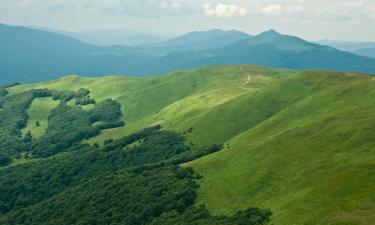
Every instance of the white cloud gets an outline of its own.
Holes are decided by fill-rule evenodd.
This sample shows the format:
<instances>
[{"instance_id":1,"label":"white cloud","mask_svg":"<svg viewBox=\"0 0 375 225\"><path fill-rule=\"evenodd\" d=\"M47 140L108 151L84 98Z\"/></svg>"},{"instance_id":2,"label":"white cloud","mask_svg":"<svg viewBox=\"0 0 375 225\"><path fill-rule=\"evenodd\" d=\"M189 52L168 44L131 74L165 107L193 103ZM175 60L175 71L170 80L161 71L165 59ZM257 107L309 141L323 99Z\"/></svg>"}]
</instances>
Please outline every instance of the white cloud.
<instances>
[{"instance_id":1,"label":"white cloud","mask_svg":"<svg viewBox=\"0 0 375 225\"><path fill-rule=\"evenodd\" d=\"M234 4L226 4L220 3L216 5L216 6L209 3L208 3L203 6L204 14L209 17L225 18L240 17L245 16L248 14L248 10L245 8L238 6Z\"/></svg>"},{"instance_id":2,"label":"white cloud","mask_svg":"<svg viewBox=\"0 0 375 225\"><path fill-rule=\"evenodd\" d=\"M284 9L280 4L271 4L269 5L268 5L264 7L263 7L261 11L265 14L272 15L278 15L282 13Z\"/></svg>"},{"instance_id":3,"label":"white cloud","mask_svg":"<svg viewBox=\"0 0 375 225\"><path fill-rule=\"evenodd\" d=\"M325 20L329 21L330 20L334 21L358 19L362 19L371 18L374 12L371 8L375 5L369 1L359 0L340 0L316 11L316 18L320 20Z\"/></svg>"},{"instance_id":4,"label":"white cloud","mask_svg":"<svg viewBox=\"0 0 375 225\"><path fill-rule=\"evenodd\" d=\"M61 11L63 9L67 11L97 12L99 13L103 12L113 16L124 15L146 17L159 17L175 15L182 15L200 13L200 7L195 0L118 0L47 0L12 0L17 7L30 8L45 8L54 11L57 9Z\"/></svg>"},{"instance_id":5,"label":"white cloud","mask_svg":"<svg viewBox=\"0 0 375 225\"><path fill-rule=\"evenodd\" d=\"M304 10L304 7L300 5L291 4L289 5L283 5L285 6L278 4L270 4L265 6L261 9L262 14L271 15L290 14L295 14L300 12Z\"/></svg>"},{"instance_id":6,"label":"white cloud","mask_svg":"<svg viewBox=\"0 0 375 225\"><path fill-rule=\"evenodd\" d=\"M285 9L286 13L291 14L295 14L300 12L304 10L304 7L300 5L289 5L285 7Z\"/></svg>"}]
</instances>

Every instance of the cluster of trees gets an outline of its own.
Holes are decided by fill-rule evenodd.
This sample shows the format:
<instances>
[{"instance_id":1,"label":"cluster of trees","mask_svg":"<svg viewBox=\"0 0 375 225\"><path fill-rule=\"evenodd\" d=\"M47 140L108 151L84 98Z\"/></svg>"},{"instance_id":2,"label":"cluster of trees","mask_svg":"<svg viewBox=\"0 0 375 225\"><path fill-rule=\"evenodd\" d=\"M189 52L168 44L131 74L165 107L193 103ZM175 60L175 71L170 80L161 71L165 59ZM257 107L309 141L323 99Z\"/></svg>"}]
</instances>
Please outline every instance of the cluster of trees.
<instances>
[{"instance_id":1,"label":"cluster of trees","mask_svg":"<svg viewBox=\"0 0 375 225\"><path fill-rule=\"evenodd\" d=\"M77 147L76 151L70 152L44 160L12 167L0 169L0 224L98 224L160 225L165 224L205 224L264 225L270 218L271 214L268 210L256 209L251 209L238 213L231 217L219 217L213 216L203 207L193 207L198 186L196 182L199 177L190 168L181 168L174 163L178 158L189 153L194 156L193 150L189 147L181 134L160 130L160 126L148 128L124 138L110 142L102 147L98 147L86 145ZM220 145L216 145L209 149L218 149Z\"/></svg>"},{"instance_id":2,"label":"cluster of trees","mask_svg":"<svg viewBox=\"0 0 375 225\"><path fill-rule=\"evenodd\" d=\"M198 207L190 207L185 210L182 214L177 211L173 211L162 214L161 216L154 219L149 225L208 225L206 224L215 225L263 225L269 222L273 213L268 209L250 208L243 211L239 211L232 216L215 216L211 215L207 209L203 205Z\"/></svg>"},{"instance_id":3,"label":"cluster of trees","mask_svg":"<svg viewBox=\"0 0 375 225\"><path fill-rule=\"evenodd\" d=\"M112 100L106 100L95 105L93 109L86 111L80 107L70 106L65 102L75 99L90 99L88 96L90 92L86 89L81 89L76 92L68 91L54 91L46 89L38 89L12 95L0 95L0 143L1 155L0 166L10 163L12 157L22 152L32 152L34 157L47 157L59 153L59 152L72 150L72 147L76 148L83 139L95 136L100 132L100 130L117 127L124 126L123 117L120 104ZM21 130L26 126L28 118L27 110L35 98L40 98L43 97L52 97L56 100L61 101L57 108L52 111L48 121L48 127L44 135L36 141L30 134L22 135ZM6 88L2 87L0 90L4 89L7 94ZM99 122L97 126L93 124Z\"/></svg>"},{"instance_id":4,"label":"cluster of trees","mask_svg":"<svg viewBox=\"0 0 375 225\"><path fill-rule=\"evenodd\" d=\"M100 133L100 130L123 126L122 115L120 104L118 102L111 100L106 100L96 105L93 109L86 111L80 107L70 106L63 102L54 109L48 119L48 127L44 135L35 141L35 145L32 151L33 155L39 157L46 157L54 155L61 152L73 150L76 146L80 144L82 140L95 136ZM93 124L98 122L98 125Z\"/></svg>"},{"instance_id":5,"label":"cluster of trees","mask_svg":"<svg viewBox=\"0 0 375 225\"><path fill-rule=\"evenodd\" d=\"M9 164L11 161L11 159L9 155L5 152L0 152L0 166L3 166Z\"/></svg>"},{"instance_id":6,"label":"cluster of trees","mask_svg":"<svg viewBox=\"0 0 375 225\"><path fill-rule=\"evenodd\" d=\"M77 91L52 91L52 93L51 97L55 100L60 100L64 102L67 102L73 99L88 98L89 98L90 91L88 89L82 88Z\"/></svg>"}]
</instances>

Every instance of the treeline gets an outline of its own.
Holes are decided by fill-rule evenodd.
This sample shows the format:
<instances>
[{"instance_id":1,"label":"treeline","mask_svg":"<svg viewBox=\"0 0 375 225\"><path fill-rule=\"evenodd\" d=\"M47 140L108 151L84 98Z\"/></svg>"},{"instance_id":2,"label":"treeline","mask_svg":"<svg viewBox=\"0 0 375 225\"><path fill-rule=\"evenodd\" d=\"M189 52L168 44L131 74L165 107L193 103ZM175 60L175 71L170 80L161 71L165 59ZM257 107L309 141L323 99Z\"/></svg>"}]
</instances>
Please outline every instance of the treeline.
<instances>
[{"instance_id":1,"label":"treeline","mask_svg":"<svg viewBox=\"0 0 375 225\"><path fill-rule=\"evenodd\" d=\"M0 224L26 224L127 224L131 225L182 224L231 224L264 225L270 218L271 214L269 210L251 209L238 213L231 217L219 217L213 216L203 207L193 207L198 186L196 181L199 177L190 169L177 167L173 162L180 157L189 153L193 155L193 150L185 144L184 136L173 132L160 130L160 126L155 126L141 131L119 140L108 142L104 147L81 145L78 150L45 160L0 170ZM211 149L218 149L218 144Z\"/></svg>"},{"instance_id":2,"label":"treeline","mask_svg":"<svg viewBox=\"0 0 375 225\"><path fill-rule=\"evenodd\" d=\"M34 157L45 157L53 155L63 151L68 151L79 145L83 139L92 137L98 134L101 130L110 128L119 127L124 125L120 104L112 100L106 100L95 105L96 106L87 112L80 107L71 106L67 104L68 101L76 99L76 101L91 99L89 96L89 90L85 89L81 89L76 92L68 91L54 91L46 89L42 89L27 91L22 93L11 95L7 94L6 88L0 88L0 92L5 89L4 94L0 96L0 166L10 163L11 158L23 152L32 152ZM48 127L44 135L40 138L36 140L32 137L31 133L22 134L22 129L27 125L28 117L27 110L35 98L50 97L56 100L60 100L58 107L52 111L48 121ZM87 104L82 102L78 104Z\"/></svg>"}]
</instances>

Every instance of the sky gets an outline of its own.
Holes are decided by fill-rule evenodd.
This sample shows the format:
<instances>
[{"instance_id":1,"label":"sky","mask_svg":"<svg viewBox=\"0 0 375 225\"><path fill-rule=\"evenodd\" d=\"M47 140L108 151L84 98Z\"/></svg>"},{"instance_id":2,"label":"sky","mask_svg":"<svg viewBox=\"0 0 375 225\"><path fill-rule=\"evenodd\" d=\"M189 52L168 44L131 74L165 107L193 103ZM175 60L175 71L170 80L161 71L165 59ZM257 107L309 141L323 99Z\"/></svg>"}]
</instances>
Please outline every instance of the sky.
<instances>
[{"instance_id":1,"label":"sky","mask_svg":"<svg viewBox=\"0 0 375 225\"><path fill-rule=\"evenodd\" d=\"M59 30L72 31L107 29L120 29L124 28L162 35L171 36L197 30L206 30L216 28L228 30L233 29L244 31L253 35L269 29L274 29L282 33L299 36L309 40L331 39L353 41L375 41L375 0L0 0L0 23L18 25L46 27Z\"/></svg>"}]
</instances>

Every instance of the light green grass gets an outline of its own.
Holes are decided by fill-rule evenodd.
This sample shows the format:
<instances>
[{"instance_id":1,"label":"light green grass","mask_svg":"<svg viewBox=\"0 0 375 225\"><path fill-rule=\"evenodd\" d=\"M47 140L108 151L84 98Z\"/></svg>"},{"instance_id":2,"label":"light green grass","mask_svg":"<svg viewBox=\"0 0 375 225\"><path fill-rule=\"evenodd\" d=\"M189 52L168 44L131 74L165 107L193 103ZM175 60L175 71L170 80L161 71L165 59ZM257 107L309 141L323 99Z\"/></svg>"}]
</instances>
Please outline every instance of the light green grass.
<instances>
[{"instance_id":1,"label":"light green grass","mask_svg":"<svg viewBox=\"0 0 375 225\"><path fill-rule=\"evenodd\" d=\"M19 85L9 89L10 93L16 93L35 88L47 88L55 90L78 90L83 87L91 91L90 96L98 102L108 98L114 99L121 103L123 112L125 116L126 127L106 130L96 137L89 140L88 143L102 143L106 139L112 138L117 139L150 125L157 124L161 124L166 129L170 129L181 132L191 127L194 121L199 121L205 114L216 106L240 96L244 94L252 93L262 87L270 83L281 76L287 76L293 72L287 71L282 71L272 70L254 66L245 66L244 68L255 75L249 87L242 86L246 83L247 79L241 71L239 66L222 66L203 68L177 72L156 77L142 78L116 77L86 78L82 78L75 76L70 76L58 80L43 83ZM206 133L203 123L200 130L197 124L197 131L190 135L192 140L198 145L202 146L224 141L223 137L217 140L203 139L202 132ZM216 130L212 130L214 136Z\"/></svg>"},{"instance_id":2,"label":"light green grass","mask_svg":"<svg viewBox=\"0 0 375 225\"><path fill-rule=\"evenodd\" d=\"M22 131L23 135L24 134L29 131L30 131L33 136L33 137L38 138L43 135L48 126L48 117L50 113L59 103L59 101L55 101L50 98L51 97L46 97L44 98L37 98L33 100L31 107L27 110L28 116L29 117L27 125ZM38 127L37 123L38 121L39 125Z\"/></svg>"},{"instance_id":3,"label":"light green grass","mask_svg":"<svg viewBox=\"0 0 375 225\"><path fill-rule=\"evenodd\" d=\"M375 211L375 84L372 78L365 76L333 76L309 74L311 75L294 77L287 82L281 81L264 90L257 99L265 99L282 100L277 104L266 104L270 107L278 107L286 100L298 96L299 99L278 110L272 115L255 126L228 141L229 146L223 151L188 164L204 177L200 189L199 204L204 204L216 214L228 214L252 206L270 207L275 213L274 224L372 224ZM254 115L248 115L250 121ZM273 96L272 91L279 92ZM259 121L255 116L252 120ZM264 112L267 108L259 109Z\"/></svg>"},{"instance_id":4,"label":"light green grass","mask_svg":"<svg viewBox=\"0 0 375 225\"><path fill-rule=\"evenodd\" d=\"M254 206L271 208L275 214L273 222L279 225L308 224L355 224L370 225L374 221L375 209L375 138L375 78L365 75L315 71L302 73L285 70L274 70L252 66L244 66L245 70L253 75L249 85L244 86L247 80L238 65L210 67L172 73L157 77L141 78L118 77L84 78L72 76L45 83L15 86L9 89L11 94L34 88L48 88L58 90L77 90L84 87L91 91L90 95L98 102L110 97L121 103L126 123L125 127L105 130L98 136L89 140L89 143L101 143L106 139L112 138L117 139L150 125L159 124L165 129L183 132L192 127L194 131L185 135L188 141L197 149L217 143L225 143L225 150L186 164L192 167L203 176L198 197L198 204L205 204L215 214L231 214L238 210Z\"/></svg>"}]
</instances>

